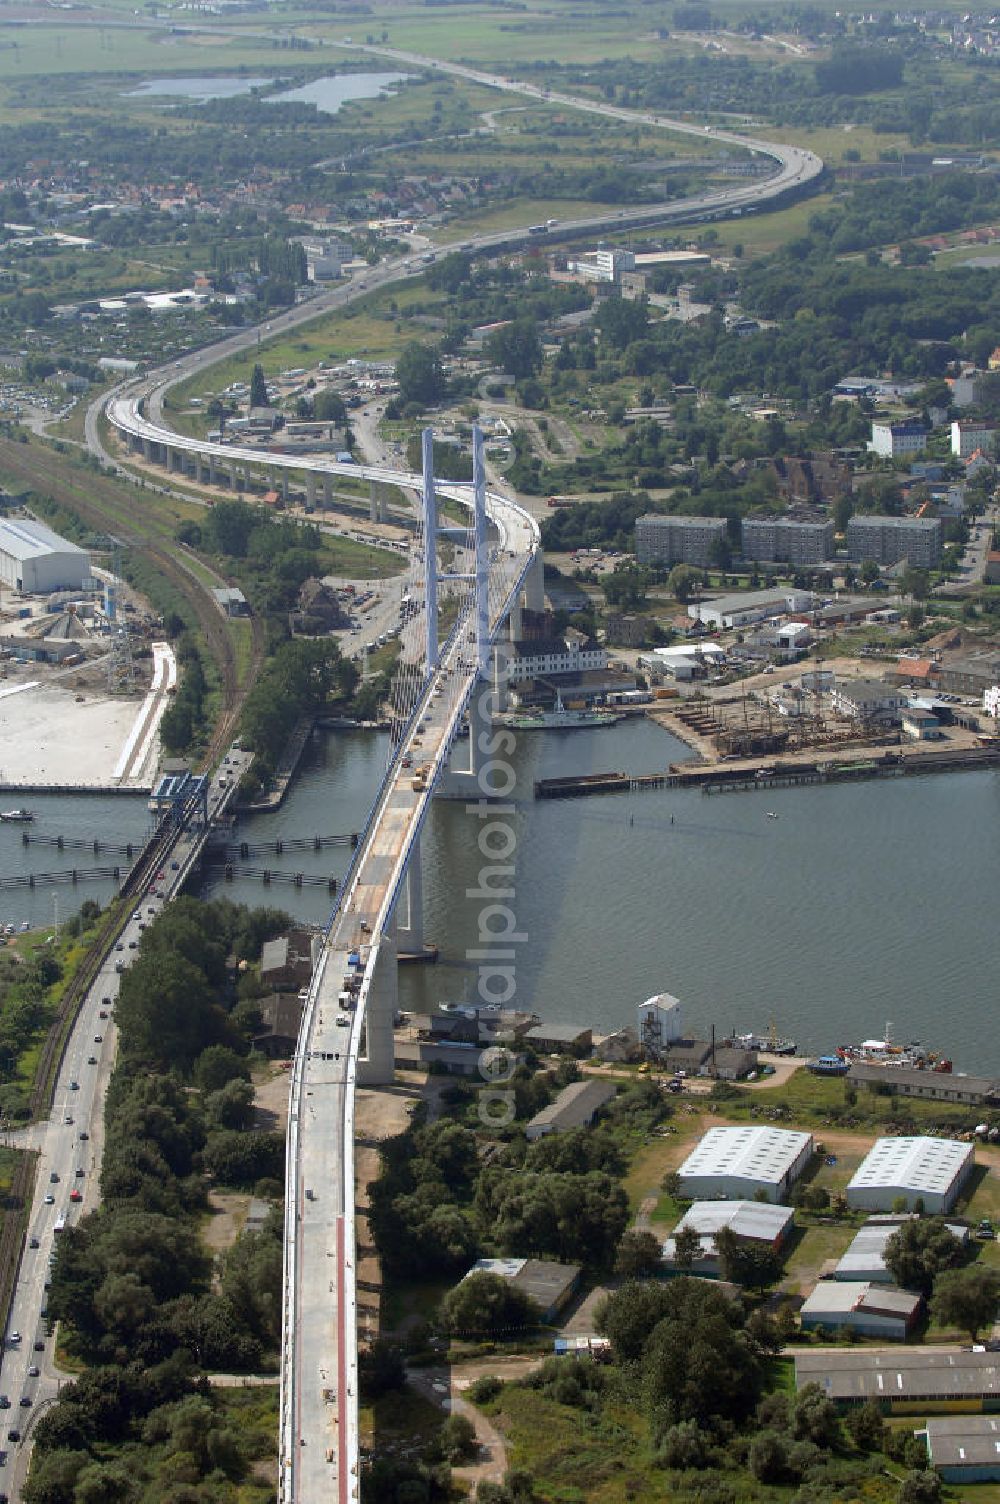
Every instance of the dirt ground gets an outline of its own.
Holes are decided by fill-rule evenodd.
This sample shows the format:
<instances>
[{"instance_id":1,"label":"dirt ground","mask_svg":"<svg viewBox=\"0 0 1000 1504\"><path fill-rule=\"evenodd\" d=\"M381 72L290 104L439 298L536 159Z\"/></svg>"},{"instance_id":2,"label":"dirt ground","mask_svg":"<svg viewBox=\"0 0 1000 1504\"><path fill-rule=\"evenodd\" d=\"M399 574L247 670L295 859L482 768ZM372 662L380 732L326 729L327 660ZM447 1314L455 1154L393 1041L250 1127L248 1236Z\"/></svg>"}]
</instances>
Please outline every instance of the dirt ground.
<instances>
[{"instance_id":1,"label":"dirt ground","mask_svg":"<svg viewBox=\"0 0 1000 1504\"><path fill-rule=\"evenodd\" d=\"M266 1130L285 1133L287 1127L290 1081L289 1071L277 1063L268 1063L265 1074L255 1080L255 1106L256 1116L255 1127Z\"/></svg>"},{"instance_id":2,"label":"dirt ground","mask_svg":"<svg viewBox=\"0 0 1000 1504\"><path fill-rule=\"evenodd\" d=\"M202 1228L202 1239L209 1252L214 1255L222 1253L232 1246L242 1231L245 1224L251 1198L248 1194L223 1191L215 1188L208 1197L209 1215Z\"/></svg>"},{"instance_id":3,"label":"dirt ground","mask_svg":"<svg viewBox=\"0 0 1000 1504\"><path fill-rule=\"evenodd\" d=\"M425 1077L421 1072L397 1071L394 1085L381 1088L360 1088L356 1095L356 1144L357 1272L360 1336L363 1341L372 1341L378 1336L381 1293L381 1273L379 1261L369 1235L367 1223L368 1187L378 1174L380 1141L403 1132L417 1103L424 1093Z\"/></svg>"}]
</instances>

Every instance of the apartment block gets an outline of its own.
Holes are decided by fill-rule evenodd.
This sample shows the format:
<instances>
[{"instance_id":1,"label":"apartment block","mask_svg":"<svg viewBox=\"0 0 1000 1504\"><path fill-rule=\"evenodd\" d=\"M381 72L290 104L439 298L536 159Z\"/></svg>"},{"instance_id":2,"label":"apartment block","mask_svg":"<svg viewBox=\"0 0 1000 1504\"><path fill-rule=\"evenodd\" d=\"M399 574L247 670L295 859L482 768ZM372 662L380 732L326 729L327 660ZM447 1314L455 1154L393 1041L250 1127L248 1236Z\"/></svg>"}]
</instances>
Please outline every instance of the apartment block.
<instances>
[{"instance_id":1,"label":"apartment block","mask_svg":"<svg viewBox=\"0 0 1000 1504\"><path fill-rule=\"evenodd\" d=\"M914 567L933 568L940 562L942 542L940 520L936 518L900 517L881 515L855 515L849 519L847 530L847 546L850 559L854 564L871 560L882 566L890 566L903 561Z\"/></svg>"},{"instance_id":2,"label":"apartment block","mask_svg":"<svg viewBox=\"0 0 1000 1504\"><path fill-rule=\"evenodd\" d=\"M727 537L727 524L724 518L700 516L666 516L658 514L648 514L636 520L636 554L638 562L666 564L685 563L704 567L712 563L712 547L718 542L725 542Z\"/></svg>"},{"instance_id":3,"label":"apartment block","mask_svg":"<svg viewBox=\"0 0 1000 1504\"><path fill-rule=\"evenodd\" d=\"M756 517L746 517L742 523L742 551L744 559L771 562L786 562L798 565L816 565L831 559L834 553L834 524L832 520L818 515L811 517L789 517L764 515Z\"/></svg>"}]
</instances>

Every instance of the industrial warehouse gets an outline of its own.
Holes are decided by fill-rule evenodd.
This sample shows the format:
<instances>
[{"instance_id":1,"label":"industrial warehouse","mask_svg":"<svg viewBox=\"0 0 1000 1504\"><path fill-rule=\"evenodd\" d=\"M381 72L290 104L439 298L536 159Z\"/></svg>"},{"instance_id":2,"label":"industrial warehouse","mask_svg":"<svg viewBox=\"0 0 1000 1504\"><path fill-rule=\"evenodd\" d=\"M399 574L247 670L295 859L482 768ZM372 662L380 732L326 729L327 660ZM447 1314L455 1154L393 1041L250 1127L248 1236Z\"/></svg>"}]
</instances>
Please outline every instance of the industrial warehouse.
<instances>
[{"instance_id":1,"label":"industrial warehouse","mask_svg":"<svg viewBox=\"0 0 1000 1504\"><path fill-rule=\"evenodd\" d=\"M757 1126L741 1127L714 1127L707 1132L679 1169L681 1195L690 1200L751 1199L758 1195L772 1203L783 1201L812 1158L814 1147L812 1134Z\"/></svg>"},{"instance_id":2,"label":"industrial warehouse","mask_svg":"<svg viewBox=\"0 0 1000 1504\"><path fill-rule=\"evenodd\" d=\"M925 1137L892 1137L878 1139L847 1185L846 1196L849 1207L885 1212L896 1209L905 1202L905 1210L941 1213L950 1210L973 1168L974 1152L971 1144L945 1139Z\"/></svg>"},{"instance_id":3,"label":"industrial warehouse","mask_svg":"<svg viewBox=\"0 0 1000 1504\"><path fill-rule=\"evenodd\" d=\"M89 557L85 550L64 539L40 522L23 518L0 518L0 584L26 594L45 593L57 589L81 590L91 574Z\"/></svg>"}]
</instances>

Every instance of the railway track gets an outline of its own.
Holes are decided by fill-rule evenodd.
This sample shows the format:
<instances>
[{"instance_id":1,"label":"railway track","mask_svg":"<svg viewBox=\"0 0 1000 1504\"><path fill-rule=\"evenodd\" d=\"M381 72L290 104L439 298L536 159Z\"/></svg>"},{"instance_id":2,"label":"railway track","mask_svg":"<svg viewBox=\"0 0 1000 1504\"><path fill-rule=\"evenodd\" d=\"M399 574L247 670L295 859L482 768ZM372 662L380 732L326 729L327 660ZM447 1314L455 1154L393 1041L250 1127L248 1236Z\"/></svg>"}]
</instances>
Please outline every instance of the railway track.
<instances>
[{"instance_id":1,"label":"railway track","mask_svg":"<svg viewBox=\"0 0 1000 1504\"><path fill-rule=\"evenodd\" d=\"M112 531L127 546L145 555L182 595L190 608L221 678L222 704L203 762L210 767L232 739L244 699L262 665L265 653L264 626L258 617L251 618L252 643L250 668L244 684L240 686L233 642L212 596L192 566L187 562L165 526L158 527L154 518L144 517L120 483L90 470L78 474L76 466L46 445L34 440L26 444L0 437L0 472L23 488L43 492L58 504L103 531ZM228 582L212 571L220 587ZM203 570L212 567L200 560Z\"/></svg>"}]
</instances>

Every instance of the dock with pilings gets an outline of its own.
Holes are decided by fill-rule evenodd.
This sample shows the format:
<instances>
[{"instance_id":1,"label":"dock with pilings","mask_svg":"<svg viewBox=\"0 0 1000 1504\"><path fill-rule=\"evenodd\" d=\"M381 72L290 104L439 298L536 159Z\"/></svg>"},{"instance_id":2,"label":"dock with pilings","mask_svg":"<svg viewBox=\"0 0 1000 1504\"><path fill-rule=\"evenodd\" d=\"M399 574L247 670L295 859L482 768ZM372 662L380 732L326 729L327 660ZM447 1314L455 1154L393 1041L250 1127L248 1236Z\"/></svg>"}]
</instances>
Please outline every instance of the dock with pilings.
<instances>
[{"instance_id":1,"label":"dock with pilings","mask_svg":"<svg viewBox=\"0 0 1000 1504\"><path fill-rule=\"evenodd\" d=\"M805 762L776 760L768 764L729 766L725 764L672 764L661 773L630 775L621 771L537 780L534 784L535 799L562 799L609 793L630 793L650 790L700 788L703 794L752 791L956 771L971 771L1000 766L1000 746L959 749L892 751L877 757L860 757L854 760Z\"/></svg>"}]
</instances>

